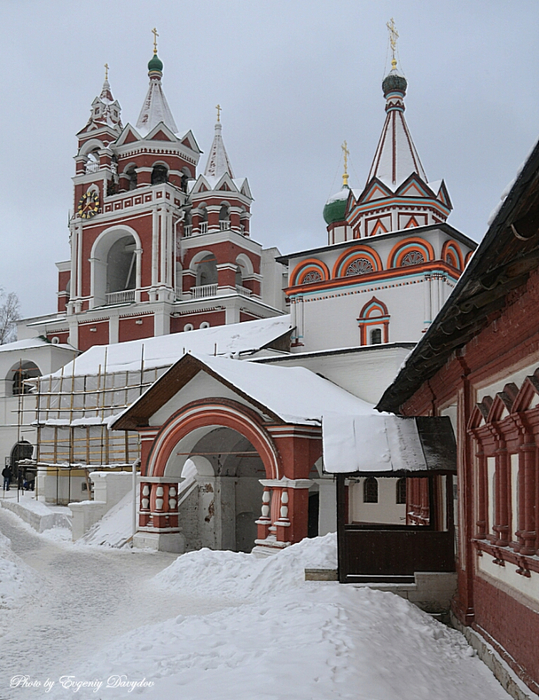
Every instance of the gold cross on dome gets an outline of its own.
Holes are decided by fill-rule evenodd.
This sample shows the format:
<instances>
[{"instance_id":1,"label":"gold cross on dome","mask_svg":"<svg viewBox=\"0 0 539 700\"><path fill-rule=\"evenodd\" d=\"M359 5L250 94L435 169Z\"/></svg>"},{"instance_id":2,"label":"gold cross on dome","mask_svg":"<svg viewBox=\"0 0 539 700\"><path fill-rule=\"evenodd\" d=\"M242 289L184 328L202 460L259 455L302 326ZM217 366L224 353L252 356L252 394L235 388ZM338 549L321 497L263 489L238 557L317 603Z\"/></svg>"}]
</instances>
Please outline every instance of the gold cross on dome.
<instances>
[{"instance_id":1,"label":"gold cross on dome","mask_svg":"<svg viewBox=\"0 0 539 700\"><path fill-rule=\"evenodd\" d=\"M217 106L216 104L217 114L217 122L220 122L220 113L222 110L222 109L219 103Z\"/></svg>"},{"instance_id":2,"label":"gold cross on dome","mask_svg":"<svg viewBox=\"0 0 539 700\"><path fill-rule=\"evenodd\" d=\"M345 140L342 145L341 147L343 152L344 158L344 172L342 178L343 176L343 187L348 185L348 181L347 162L349 154L350 153L347 147L347 141Z\"/></svg>"},{"instance_id":3,"label":"gold cross on dome","mask_svg":"<svg viewBox=\"0 0 539 700\"><path fill-rule=\"evenodd\" d=\"M157 38L159 35L156 28L154 28L151 30L154 35L154 51L153 49L154 55L157 55Z\"/></svg>"},{"instance_id":4,"label":"gold cross on dome","mask_svg":"<svg viewBox=\"0 0 539 700\"><path fill-rule=\"evenodd\" d=\"M105 80L108 80L108 75L109 67L108 63L106 63L104 64L105 70Z\"/></svg>"},{"instance_id":5,"label":"gold cross on dome","mask_svg":"<svg viewBox=\"0 0 539 700\"><path fill-rule=\"evenodd\" d=\"M389 37L392 55L392 60L391 62L393 71L395 69L397 64L396 55L397 40L399 37L393 18L386 24L389 31L390 36Z\"/></svg>"}]
</instances>

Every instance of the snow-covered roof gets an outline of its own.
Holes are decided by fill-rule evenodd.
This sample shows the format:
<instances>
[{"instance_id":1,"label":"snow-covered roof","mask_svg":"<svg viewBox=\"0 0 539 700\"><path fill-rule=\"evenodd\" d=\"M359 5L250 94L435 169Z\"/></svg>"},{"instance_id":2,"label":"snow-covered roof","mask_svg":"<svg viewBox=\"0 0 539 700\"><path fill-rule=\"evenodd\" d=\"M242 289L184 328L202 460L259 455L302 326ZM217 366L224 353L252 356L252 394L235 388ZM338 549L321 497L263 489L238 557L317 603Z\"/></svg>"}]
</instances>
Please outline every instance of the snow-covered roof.
<instances>
[{"instance_id":1,"label":"snow-covered roof","mask_svg":"<svg viewBox=\"0 0 539 700\"><path fill-rule=\"evenodd\" d=\"M25 350L34 349L42 347L51 347L51 343L38 337L16 341L2 345L0 345L0 352L5 352ZM70 345L61 344L57 344L53 347L60 347L65 349L74 350Z\"/></svg>"},{"instance_id":2,"label":"snow-covered roof","mask_svg":"<svg viewBox=\"0 0 539 700\"><path fill-rule=\"evenodd\" d=\"M439 471L454 471L456 467L455 443L449 418L431 417L412 418L376 413L369 415L355 415L351 413L336 415L331 411L323 414L322 425L323 439L324 470L329 473L352 473L357 472L374 473L410 471L415 472L423 472L435 469Z\"/></svg>"},{"instance_id":3,"label":"snow-covered roof","mask_svg":"<svg viewBox=\"0 0 539 700\"><path fill-rule=\"evenodd\" d=\"M266 407L286 422L305 424L321 423L322 415L334 413L339 414L343 412L366 415L373 413L373 406L313 372L303 367L281 367L214 357L203 358L204 363L213 371L242 392Z\"/></svg>"},{"instance_id":4,"label":"snow-covered roof","mask_svg":"<svg viewBox=\"0 0 539 700\"><path fill-rule=\"evenodd\" d=\"M165 367L173 364L186 353L196 353L202 355L240 354L253 352L266 346L290 330L290 315L278 317L202 329L108 345L94 346L64 367L63 371L66 376L96 375L105 371L109 374L116 372L135 371L140 368L142 359L146 370L155 367Z\"/></svg>"},{"instance_id":5,"label":"snow-covered roof","mask_svg":"<svg viewBox=\"0 0 539 700\"><path fill-rule=\"evenodd\" d=\"M355 415L367 415L373 412L373 406L304 367L278 367L223 357L199 356L189 354L184 356L173 366L111 424L112 429L132 429L146 421L201 372L205 372L276 420L288 423L307 425L321 425L322 415L345 412Z\"/></svg>"}]
</instances>

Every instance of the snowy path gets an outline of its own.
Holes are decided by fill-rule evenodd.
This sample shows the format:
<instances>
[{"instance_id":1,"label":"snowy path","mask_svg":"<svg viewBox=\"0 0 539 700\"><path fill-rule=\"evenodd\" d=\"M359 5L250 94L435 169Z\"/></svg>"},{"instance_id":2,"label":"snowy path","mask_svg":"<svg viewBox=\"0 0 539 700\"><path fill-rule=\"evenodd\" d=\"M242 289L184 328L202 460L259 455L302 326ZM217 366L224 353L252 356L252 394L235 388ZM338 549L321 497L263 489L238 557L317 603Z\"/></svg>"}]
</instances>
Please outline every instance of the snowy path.
<instances>
[{"instance_id":1,"label":"snowy path","mask_svg":"<svg viewBox=\"0 0 539 700\"><path fill-rule=\"evenodd\" d=\"M0 610L0 700L20 700L76 698L102 700L142 696L145 700L384 700L511 700L458 632L444 627L398 596L366 588L304 581L304 568L331 564L337 555L335 535L303 541L266 560L244 554L203 550L178 557L169 554L124 551L60 544L34 532L11 513L0 509L0 531L12 540L12 550L34 569L41 581L39 592L24 607ZM9 687L11 677L21 673L41 683L40 688ZM113 687L109 681L121 677L128 683L150 682L144 687ZM70 675L73 686L62 687L59 678ZM55 686L47 693L44 682L52 678Z\"/></svg>"},{"instance_id":2,"label":"snowy path","mask_svg":"<svg viewBox=\"0 0 539 700\"><path fill-rule=\"evenodd\" d=\"M0 611L0 698L4 700L46 697L42 691L18 688L9 690L9 680L16 674L23 674L42 681L70 673L73 668L94 654L115 637L141 625L156 623L179 614L190 615L216 611L231 604L212 599L200 599L173 593L161 593L160 601L148 591L148 580L176 559L175 554L112 550L84 547L64 546L35 533L11 513L0 508L0 531L10 539L13 551L37 572L44 582L41 591L22 608Z\"/></svg>"}]
</instances>

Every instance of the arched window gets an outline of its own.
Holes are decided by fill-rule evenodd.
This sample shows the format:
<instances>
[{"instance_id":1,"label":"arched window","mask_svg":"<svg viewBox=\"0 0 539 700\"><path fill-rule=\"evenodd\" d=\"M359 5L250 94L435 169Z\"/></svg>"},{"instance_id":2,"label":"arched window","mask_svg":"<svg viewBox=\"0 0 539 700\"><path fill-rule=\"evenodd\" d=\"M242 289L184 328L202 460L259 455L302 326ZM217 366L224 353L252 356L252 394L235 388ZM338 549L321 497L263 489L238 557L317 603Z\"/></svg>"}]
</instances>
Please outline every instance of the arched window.
<instances>
[{"instance_id":1,"label":"arched window","mask_svg":"<svg viewBox=\"0 0 539 700\"><path fill-rule=\"evenodd\" d=\"M378 483L376 477L366 477L363 486L363 499L364 503L378 503Z\"/></svg>"},{"instance_id":2,"label":"arched window","mask_svg":"<svg viewBox=\"0 0 539 700\"><path fill-rule=\"evenodd\" d=\"M186 323L183 330L186 332L194 330L194 325L191 323Z\"/></svg>"},{"instance_id":3,"label":"arched window","mask_svg":"<svg viewBox=\"0 0 539 700\"><path fill-rule=\"evenodd\" d=\"M99 149L95 148L87 154L87 158L85 166L85 173L92 173L96 172L99 168L99 163L100 159L99 154Z\"/></svg>"},{"instance_id":4,"label":"arched window","mask_svg":"<svg viewBox=\"0 0 539 700\"><path fill-rule=\"evenodd\" d=\"M307 284L317 282L322 280L321 274L317 270L314 270L307 272L304 276L301 282L301 284Z\"/></svg>"},{"instance_id":5,"label":"arched window","mask_svg":"<svg viewBox=\"0 0 539 700\"><path fill-rule=\"evenodd\" d=\"M366 258L357 258L350 263L347 267L345 272L345 276L352 276L364 274L371 272L374 270L372 262Z\"/></svg>"},{"instance_id":6,"label":"arched window","mask_svg":"<svg viewBox=\"0 0 539 700\"><path fill-rule=\"evenodd\" d=\"M219 218L220 230L226 230L230 229L230 219L229 208L227 204L222 204L219 214Z\"/></svg>"},{"instance_id":7,"label":"arched window","mask_svg":"<svg viewBox=\"0 0 539 700\"><path fill-rule=\"evenodd\" d=\"M196 286L215 285L218 283L217 261L214 254L208 254L197 263L196 278Z\"/></svg>"},{"instance_id":8,"label":"arched window","mask_svg":"<svg viewBox=\"0 0 539 700\"><path fill-rule=\"evenodd\" d=\"M187 192L188 187L188 183L191 176L189 170L185 167L183 167L181 173L182 171L181 180L181 189L185 192Z\"/></svg>"},{"instance_id":9,"label":"arched window","mask_svg":"<svg viewBox=\"0 0 539 700\"><path fill-rule=\"evenodd\" d=\"M418 250L413 250L406 253L403 257L401 261L401 267L404 267L419 264L425 262L425 258L422 252Z\"/></svg>"},{"instance_id":10,"label":"arched window","mask_svg":"<svg viewBox=\"0 0 539 700\"><path fill-rule=\"evenodd\" d=\"M15 396L23 394L27 394L32 392L32 388L29 384L24 384L25 380L36 378L42 375L36 364L30 361L18 363L10 372L11 377L7 376L12 379L12 394Z\"/></svg>"},{"instance_id":11,"label":"arched window","mask_svg":"<svg viewBox=\"0 0 539 700\"><path fill-rule=\"evenodd\" d=\"M376 297L372 297L370 301L363 307L358 318L358 323L360 334L360 346L381 344L389 342L389 328L390 316L386 305Z\"/></svg>"},{"instance_id":12,"label":"arched window","mask_svg":"<svg viewBox=\"0 0 539 700\"><path fill-rule=\"evenodd\" d=\"M154 185L162 184L168 182L168 172L167 167L161 164L157 164L152 168L151 180L151 184Z\"/></svg>"},{"instance_id":13,"label":"arched window","mask_svg":"<svg viewBox=\"0 0 539 700\"><path fill-rule=\"evenodd\" d=\"M208 227L208 214L207 210L205 206L201 206L199 209L199 230L201 234L207 233Z\"/></svg>"},{"instance_id":14,"label":"arched window","mask_svg":"<svg viewBox=\"0 0 539 700\"><path fill-rule=\"evenodd\" d=\"M397 480L396 485L396 504L406 504L406 499L407 487L406 478L402 477Z\"/></svg>"},{"instance_id":15,"label":"arched window","mask_svg":"<svg viewBox=\"0 0 539 700\"><path fill-rule=\"evenodd\" d=\"M371 331L370 336L370 345L381 344L382 342L382 331L380 328L376 328Z\"/></svg>"},{"instance_id":16,"label":"arched window","mask_svg":"<svg viewBox=\"0 0 539 700\"><path fill-rule=\"evenodd\" d=\"M239 264L236 266L235 277L235 285L240 287L242 286L243 278L241 266Z\"/></svg>"},{"instance_id":17,"label":"arched window","mask_svg":"<svg viewBox=\"0 0 539 700\"><path fill-rule=\"evenodd\" d=\"M183 222L183 227L184 237L190 237L192 234L192 215L190 210L186 211L185 216Z\"/></svg>"},{"instance_id":18,"label":"arched window","mask_svg":"<svg viewBox=\"0 0 539 700\"><path fill-rule=\"evenodd\" d=\"M134 300L133 294L129 295L120 296L116 293L124 292L128 290L134 290L136 285L136 256L135 252L136 244L133 236L129 235L120 238L113 243L108 252L107 259L107 295L117 294L115 297L107 296L108 303L117 303L121 301L130 301Z\"/></svg>"},{"instance_id":19,"label":"arched window","mask_svg":"<svg viewBox=\"0 0 539 700\"><path fill-rule=\"evenodd\" d=\"M128 168L125 174L127 181L129 191L137 189L137 173L134 165Z\"/></svg>"},{"instance_id":20,"label":"arched window","mask_svg":"<svg viewBox=\"0 0 539 700\"><path fill-rule=\"evenodd\" d=\"M205 329L210 327L210 323L206 321L203 321L200 325L200 329Z\"/></svg>"}]
</instances>

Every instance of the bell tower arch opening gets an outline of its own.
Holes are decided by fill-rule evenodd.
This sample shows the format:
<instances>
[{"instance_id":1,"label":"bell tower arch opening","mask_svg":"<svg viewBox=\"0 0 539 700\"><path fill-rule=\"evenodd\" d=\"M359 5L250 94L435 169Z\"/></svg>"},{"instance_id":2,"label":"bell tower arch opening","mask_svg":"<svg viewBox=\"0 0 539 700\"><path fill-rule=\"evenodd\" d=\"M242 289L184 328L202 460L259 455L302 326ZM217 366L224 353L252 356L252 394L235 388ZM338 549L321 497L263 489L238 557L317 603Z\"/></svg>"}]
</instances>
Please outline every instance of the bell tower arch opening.
<instances>
[{"instance_id":1,"label":"bell tower arch opening","mask_svg":"<svg viewBox=\"0 0 539 700\"><path fill-rule=\"evenodd\" d=\"M96 307L111 304L135 301L135 291L140 285L140 262L138 253L141 249L139 238L135 231L129 227L120 227L103 231L93 245L90 261L91 267L91 286L92 306Z\"/></svg>"}]
</instances>

